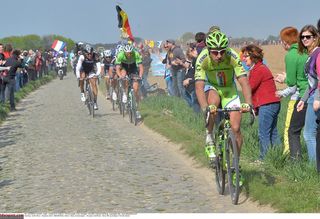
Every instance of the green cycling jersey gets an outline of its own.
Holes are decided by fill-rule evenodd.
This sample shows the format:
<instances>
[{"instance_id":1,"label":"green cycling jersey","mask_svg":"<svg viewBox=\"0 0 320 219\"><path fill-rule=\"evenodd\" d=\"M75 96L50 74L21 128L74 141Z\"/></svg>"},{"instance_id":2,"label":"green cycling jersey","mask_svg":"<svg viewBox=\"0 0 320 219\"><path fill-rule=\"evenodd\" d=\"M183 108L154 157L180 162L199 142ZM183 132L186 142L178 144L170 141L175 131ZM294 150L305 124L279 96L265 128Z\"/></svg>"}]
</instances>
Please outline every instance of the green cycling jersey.
<instances>
[{"instance_id":1,"label":"green cycling jersey","mask_svg":"<svg viewBox=\"0 0 320 219\"><path fill-rule=\"evenodd\" d=\"M133 49L131 57L128 57L126 56L124 51L119 52L117 56L115 61L115 65L119 65L126 64L128 65L135 64L137 65L142 64L142 58L138 51L134 50Z\"/></svg>"},{"instance_id":2,"label":"green cycling jersey","mask_svg":"<svg viewBox=\"0 0 320 219\"><path fill-rule=\"evenodd\" d=\"M225 57L223 61L219 63L214 62L210 57L209 52L207 48L204 48L198 57L196 63L195 80L202 80L211 85L217 88L220 87L234 87L234 76L239 77L247 74L243 67L239 56L233 49L229 48L226 49Z\"/></svg>"}]
</instances>

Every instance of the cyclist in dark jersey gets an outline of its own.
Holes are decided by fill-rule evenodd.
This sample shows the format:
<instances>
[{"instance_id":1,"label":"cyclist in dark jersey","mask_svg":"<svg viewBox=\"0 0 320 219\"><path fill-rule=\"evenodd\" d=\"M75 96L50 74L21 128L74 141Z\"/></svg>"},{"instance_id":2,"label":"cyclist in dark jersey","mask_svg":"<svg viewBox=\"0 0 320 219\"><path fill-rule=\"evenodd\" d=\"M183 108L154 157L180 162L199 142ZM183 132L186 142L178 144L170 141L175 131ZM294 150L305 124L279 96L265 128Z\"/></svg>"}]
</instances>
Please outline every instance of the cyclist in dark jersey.
<instances>
[{"instance_id":1,"label":"cyclist in dark jersey","mask_svg":"<svg viewBox=\"0 0 320 219\"><path fill-rule=\"evenodd\" d=\"M117 78L117 77L114 66L115 58L112 57L112 51L110 50L105 50L103 53L103 57L102 64L105 82L107 90L106 93L106 99L110 99L110 95L112 95L113 100L116 100L117 96L115 92L116 86L117 84L115 80L112 80L113 79ZM109 91L110 85L111 79L112 81L111 87L112 86L114 91L113 94L109 94Z\"/></svg>"},{"instance_id":2,"label":"cyclist in dark jersey","mask_svg":"<svg viewBox=\"0 0 320 219\"><path fill-rule=\"evenodd\" d=\"M89 45L86 45L86 46L83 51L83 55L80 55L80 56L77 63L76 72L77 77L79 80L81 95L81 100L85 102L84 87L84 80L87 76L88 77L91 85L94 96L94 109L96 110L98 109L97 102L97 97L98 91L96 83L101 71L101 67L99 59L98 54L93 52L93 48Z\"/></svg>"}]
</instances>

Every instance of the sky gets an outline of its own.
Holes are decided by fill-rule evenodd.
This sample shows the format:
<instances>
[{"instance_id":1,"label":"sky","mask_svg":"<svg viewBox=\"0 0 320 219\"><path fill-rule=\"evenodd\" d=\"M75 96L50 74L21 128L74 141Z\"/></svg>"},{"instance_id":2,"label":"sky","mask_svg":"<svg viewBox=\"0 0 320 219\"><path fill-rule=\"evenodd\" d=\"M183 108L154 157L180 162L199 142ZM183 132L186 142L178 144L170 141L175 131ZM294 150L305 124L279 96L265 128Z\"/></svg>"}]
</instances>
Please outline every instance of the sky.
<instances>
[{"instance_id":1,"label":"sky","mask_svg":"<svg viewBox=\"0 0 320 219\"><path fill-rule=\"evenodd\" d=\"M212 0L94 0L1 0L2 29L0 33L0 38L11 36L20 36L30 34L36 34L42 36L52 34L57 34L78 41L83 41L91 43L113 43L119 41L120 34L115 6L118 5L127 13L133 36L153 40L177 39L187 32L207 32L210 26L215 25L220 26L221 30L229 36L234 38L243 37L253 37L257 39L266 39L269 35L278 36L281 29L287 26L294 26L300 30L304 25L309 24L315 25L320 17L320 0Z\"/></svg>"}]
</instances>

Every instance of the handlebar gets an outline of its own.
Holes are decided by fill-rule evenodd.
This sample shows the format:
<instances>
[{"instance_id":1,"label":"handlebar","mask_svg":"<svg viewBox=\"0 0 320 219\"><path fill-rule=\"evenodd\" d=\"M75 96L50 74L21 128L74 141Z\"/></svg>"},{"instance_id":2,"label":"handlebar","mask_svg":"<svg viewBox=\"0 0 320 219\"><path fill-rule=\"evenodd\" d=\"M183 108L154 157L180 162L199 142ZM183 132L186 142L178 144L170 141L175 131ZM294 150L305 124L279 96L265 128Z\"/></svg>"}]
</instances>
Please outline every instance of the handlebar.
<instances>
[{"instance_id":1,"label":"handlebar","mask_svg":"<svg viewBox=\"0 0 320 219\"><path fill-rule=\"evenodd\" d=\"M215 111L217 112L226 113L240 111L242 110L241 107L230 107L226 108L219 108ZM249 112L250 114L250 123L249 121L250 126L252 126L256 117L256 116L255 112L253 108L251 108ZM206 111L205 119L205 123L206 123L205 127L207 128L208 127L210 115L213 114L212 112L208 111L207 113ZM244 113L248 113L246 112L241 112Z\"/></svg>"}]
</instances>

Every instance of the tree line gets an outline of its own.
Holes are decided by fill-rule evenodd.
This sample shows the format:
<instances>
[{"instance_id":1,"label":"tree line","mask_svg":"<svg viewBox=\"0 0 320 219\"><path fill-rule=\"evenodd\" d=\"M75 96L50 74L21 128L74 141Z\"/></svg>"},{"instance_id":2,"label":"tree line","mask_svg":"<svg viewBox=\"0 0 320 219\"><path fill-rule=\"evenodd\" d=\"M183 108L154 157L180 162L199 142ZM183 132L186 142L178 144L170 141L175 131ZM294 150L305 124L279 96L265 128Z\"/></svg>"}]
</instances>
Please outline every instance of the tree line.
<instances>
[{"instance_id":1,"label":"tree line","mask_svg":"<svg viewBox=\"0 0 320 219\"><path fill-rule=\"evenodd\" d=\"M52 44L55 40L59 40L65 42L67 45L67 50L69 51L73 49L75 45L75 43L72 39L68 38L58 35L51 35L41 36L43 37L33 34L29 34L31 35L17 36L11 36L0 39L0 43L4 44L8 44L9 43L15 48L24 49L22 50L37 49L46 50L50 49Z\"/></svg>"}]
</instances>

